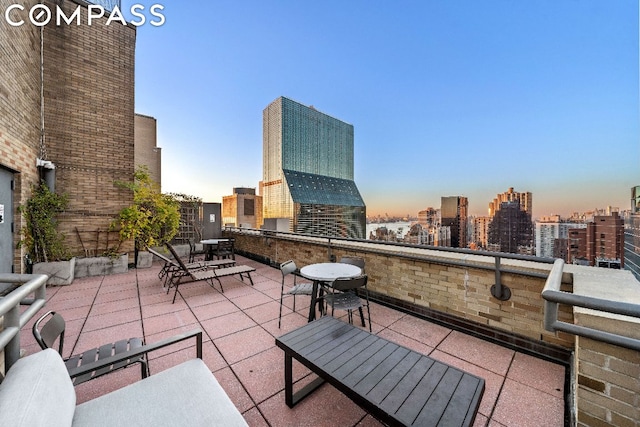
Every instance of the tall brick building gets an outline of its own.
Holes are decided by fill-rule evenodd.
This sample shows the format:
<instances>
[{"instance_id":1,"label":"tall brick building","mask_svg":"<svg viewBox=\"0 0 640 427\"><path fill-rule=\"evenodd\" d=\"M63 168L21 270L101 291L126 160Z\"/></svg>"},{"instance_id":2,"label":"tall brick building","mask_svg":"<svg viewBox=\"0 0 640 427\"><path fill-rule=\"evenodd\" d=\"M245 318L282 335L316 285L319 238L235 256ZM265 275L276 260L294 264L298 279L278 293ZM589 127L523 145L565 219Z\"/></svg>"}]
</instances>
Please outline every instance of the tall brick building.
<instances>
[{"instance_id":1,"label":"tall brick building","mask_svg":"<svg viewBox=\"0 0 640 427\"><path fill-rule=\"evenodd\" d=\"M135 136L134 140L135 144L134 162L136 167L143 165L147 167L149 171L150 178L161 187L161 148L157 147L157 122L155 118L137 113L135 115Z\"/></svg>"},{"instance_id":2,"label":"tall brick building","mask_svg":"<svg viewBox=\"0 0 640 427\"><path fill-rule=\"evenodd\" d=\"M86 11L80 25L56 25L54 20L44 27L33 26L27 19L24 25L12 26L3 21L0 27L0 119L0 208L4 213L0 229L0 256L0 272L23 271L23 250L16 249L24 223L16 209L30 197L30 185L38 181L39 172L55 173L55 191L69 194L69 207L60 219L59 229L65 234L68 247L79 255L86 245L104 246L109 224L121 208L132 203L131 193L114 187L114 181L132 180L134 168L134 71L136 27L115 22L105 26L107 16L94 21L91 26L85 25ZM86 3L67 0L62 2L44 1L52 11L59 4L68 15L80 4L86 7ZM28 11L38 1L25 1L22 15L26 18ZM14 1L0 0L1 16ZM91 236L91 242L81 242L80 233ZM37 168L38 158L46 167Z\"/></svg>"},{"instance_id":3,"label":"tall brick building","mask_svg":"<svg viewBox=\"0 0 640 427\"><path fill-rule=\"evenodd\" d=\"M256 195L255 188L245 188L239 187L233 189L233 195L223 197L222 204L222 221L224 225L241 227L256 228L260 228L263 224L262 212L263 208L263 199L261 195Z\"/></svg>"},{"instance_id":4,"label":"tall brick building","mask_svg":"<svg viewBox=\"0 0 640 427\"><path fill-rule=\"evenodd\" d=\"M608 216L595 216L593 221L588 223L586 228L569 230L567 254L566 262L595 266L620 269L624 267L624 220L619 216L617 212L613 212Z\"/></svg>"}]
</instances>

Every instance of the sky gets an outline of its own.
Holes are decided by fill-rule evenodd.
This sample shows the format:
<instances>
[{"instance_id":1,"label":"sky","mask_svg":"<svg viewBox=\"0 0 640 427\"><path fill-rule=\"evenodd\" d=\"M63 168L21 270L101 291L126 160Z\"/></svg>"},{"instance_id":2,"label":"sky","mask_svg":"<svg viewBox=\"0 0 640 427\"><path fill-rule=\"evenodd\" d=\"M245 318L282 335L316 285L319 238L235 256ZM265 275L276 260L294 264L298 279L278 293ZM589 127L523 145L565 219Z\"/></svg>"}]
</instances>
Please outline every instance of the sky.
<instances>
[{"instance_id":1,"label":"sky","mask_svg":"<svg viewBox=\"0 0 640 427\"><path fill-rule=\"evenodd\" d=\"M151 5L160 3L165 20L163 26L141 25L137 30L135 76L135 112L157 118L157 144L162 150L162 191L195 195L207 202L219 202L236 187L257 187L262 177L262 110L281 95L354 125L355 181L367 206L367 215L413 215L427 207L439 208L442 196L467 196L471 215L485 215L492 199L512 186L516 192L533 192L533 216L564 215L611 206L629 210L631 186L640 185L639 36L638 0L441 0L395 1L345 0L125 1L121 7L126 12L134 2L144 5L148 18Z\"/></svg>"}]
</instances>

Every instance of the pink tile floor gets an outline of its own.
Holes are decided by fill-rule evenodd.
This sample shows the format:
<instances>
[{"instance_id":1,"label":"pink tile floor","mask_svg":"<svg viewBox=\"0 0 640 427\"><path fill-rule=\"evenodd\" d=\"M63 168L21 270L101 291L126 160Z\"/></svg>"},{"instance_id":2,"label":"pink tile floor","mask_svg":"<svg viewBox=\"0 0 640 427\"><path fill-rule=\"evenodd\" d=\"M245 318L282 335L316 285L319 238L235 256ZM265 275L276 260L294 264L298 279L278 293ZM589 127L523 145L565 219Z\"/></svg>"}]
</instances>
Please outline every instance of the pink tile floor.
<instances>
[{"instance_id":1,"label":"pink tile floor","mask_svg":"<svg viewBox=\"0 0 640 427\"><path fill-rule=\"evenodd\" d=\"M236 277L223 277L224 294L203 282L182 284L175 303L171 304L173 289L168 296L157 275L161 265L157 263L150 269L131 269L125 274L77 279L69 286L47 288L47 303L42 312L53 310L60 312L67 321L64 356L125 337L140 336L150 343L181 332L199 328L204 331L203 359L251 426L372 426L381 424L332 387L326 384L291 410L284 403L283 353L275 344L275 337L305 324L310 297L297 296L296 313L291 310L293 298L287 297L283 309L282 328L278 329L278 318L281 276L279 270L238 256L237 263L255 266L254 287ZM564 367L517 352L377 304L372 304L371 313L374 333L484 378L487 385L474 426L552 427L564 425ZM140 379L140 370L134 366L77 386L76 390L79 404ZM194 357L195 347L192 341L149 354L149 365L152 374ZM39 350L31 333L34 318L22 331L21 342L26 354ZM315 378L307 369L294 362L294 376L298 387Z\"/></svg>"}]
</instances>

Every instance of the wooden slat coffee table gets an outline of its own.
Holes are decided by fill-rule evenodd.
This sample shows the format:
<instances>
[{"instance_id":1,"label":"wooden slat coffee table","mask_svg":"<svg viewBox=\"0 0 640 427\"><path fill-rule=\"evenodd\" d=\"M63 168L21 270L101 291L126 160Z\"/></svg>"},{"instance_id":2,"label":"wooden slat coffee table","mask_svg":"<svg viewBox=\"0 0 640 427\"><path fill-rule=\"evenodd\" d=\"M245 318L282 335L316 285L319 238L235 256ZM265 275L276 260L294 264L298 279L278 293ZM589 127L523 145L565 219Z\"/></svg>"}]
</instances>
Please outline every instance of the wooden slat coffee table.
<instances>
[{"instance_id":1,"label":"wooden slat coffee table","mask_svg":"<svg viewBox=\"0 0 640 427\"><path fill-rule=\"evenodd\" d=\"M469 426L473 424L484 389L483 379L394 343L332 317L326 316L275 339L276 345L285 351L285 401L288 406L292 407L326 381L382 422L392 426L418 425L423 426ZM292 358L297 360L320 377L293 394Z\"/></svg>"}]
</instances>

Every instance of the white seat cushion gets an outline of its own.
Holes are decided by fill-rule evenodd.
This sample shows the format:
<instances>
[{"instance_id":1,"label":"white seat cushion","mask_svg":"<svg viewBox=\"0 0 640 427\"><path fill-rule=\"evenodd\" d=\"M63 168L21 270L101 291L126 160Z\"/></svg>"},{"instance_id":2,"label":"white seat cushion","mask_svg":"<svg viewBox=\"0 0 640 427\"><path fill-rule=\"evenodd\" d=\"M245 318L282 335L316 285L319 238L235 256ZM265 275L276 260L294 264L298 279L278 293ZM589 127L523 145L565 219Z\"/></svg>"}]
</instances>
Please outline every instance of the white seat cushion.
<instances>
[{"instance_id":1,"label":"white seat cushion","mask_svg":"<svg viewBox=\"0 0 640 427\"><path fill-rule=\"evenodd\" d=\"M25 427L49 426L53 427L62 426L68 427L72 425L76 401L75 391L67 370L61 357L55 350L46 349L18 360L7 373L6 377L0 385L0 426Z\"/></svg>"},{"instance_id":2,"label":"white seat cushion","mask_svg":"<svg viewBox=\"0 0 640 427\"><path fill-rule=\"evenodd\" d=\"M202 426L247 426L246 422L202 360L193 359L130 385L77 406L73 422L74 426L108 427L119 426L187 426L191 427Z\"/></svg>"}]
</instances>

